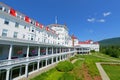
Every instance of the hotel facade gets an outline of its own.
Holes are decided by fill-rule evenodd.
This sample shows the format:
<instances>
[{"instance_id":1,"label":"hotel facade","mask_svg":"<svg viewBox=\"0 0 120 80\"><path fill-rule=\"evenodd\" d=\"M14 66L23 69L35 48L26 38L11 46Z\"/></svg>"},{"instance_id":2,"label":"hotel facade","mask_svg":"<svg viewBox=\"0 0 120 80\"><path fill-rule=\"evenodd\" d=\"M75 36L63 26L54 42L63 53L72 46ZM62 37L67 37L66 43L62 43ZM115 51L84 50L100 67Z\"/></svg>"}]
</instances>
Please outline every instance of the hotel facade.
<instances>
[{"instance_id":1,"label":"hotel facade","mask_svg":"<svg viewBox=\"0 0 120 80\"><path fill-rule=\"evenodd\" d=\"M74 47L77 46L79 44L78 39L77 40L74 36L70 36L66 25L55 24L51 24L47 26L42 25L42 24L35 20L21 13L6 5L2 3L0 3L0 80L16 80L20 79L24 77L28 77L29 75L48 67L51 65L58 63L60 61L65 60L75 55L75 53L80 52L76 49L82 47ZM87 51L88 53L90 50L90 48L88 48ZM85 49L84 53L86 51Z\"/></svg>"}]
</instances>

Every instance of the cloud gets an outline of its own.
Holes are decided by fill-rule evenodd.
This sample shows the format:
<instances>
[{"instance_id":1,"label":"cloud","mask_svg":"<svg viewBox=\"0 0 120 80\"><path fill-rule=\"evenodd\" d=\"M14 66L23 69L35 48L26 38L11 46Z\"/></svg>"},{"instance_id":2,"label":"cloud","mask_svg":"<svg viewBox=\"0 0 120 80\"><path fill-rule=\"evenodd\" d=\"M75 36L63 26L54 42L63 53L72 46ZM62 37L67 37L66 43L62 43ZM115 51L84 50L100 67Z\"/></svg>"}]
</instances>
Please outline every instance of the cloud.
<instances>
[{"instance_id":1,"label":"cloud","mask_svg":"<svg viewBox=\"0 0 120 80\"><path fill-rule=\"evenodd\" d=\"M95 18L90 18L86 20L89 22L95 22Z\"/></svg>"},{"instance_id":2,"label":"cloud","mask_svg":"<svg viewBox=\"0 0 120 80\"><path fill-rule=\"evenodd\" d=\"M97 22L101 22L102 23L106 21L105 19L100 19L98 20L97 21Z\"/></svg>"},{"instance_id":3,"label":"cloud","mask_svg":"<svg viewBox=\"0 0 120 80\"><path fill-rule=\"evenodd\" d=\"M103 16L105 17L111 15L111 12L107 12L103 13Z\"/></svg>"}]
</instances>

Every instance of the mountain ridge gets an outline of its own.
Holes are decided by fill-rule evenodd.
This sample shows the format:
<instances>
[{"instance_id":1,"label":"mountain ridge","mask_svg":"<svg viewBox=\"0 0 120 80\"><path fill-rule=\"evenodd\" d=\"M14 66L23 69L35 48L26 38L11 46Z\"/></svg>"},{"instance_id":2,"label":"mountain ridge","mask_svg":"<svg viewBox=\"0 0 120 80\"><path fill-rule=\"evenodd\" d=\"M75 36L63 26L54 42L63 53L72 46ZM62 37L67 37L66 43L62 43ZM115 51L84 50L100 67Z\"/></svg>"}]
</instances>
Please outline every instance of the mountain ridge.
<instances>
[{"instance_id":1,"label":"mountain ridge","mask_svg":"<svg viewBox=\"0 0 120 80\"><path fill-rule=\"evenodd\" d=\"M105 39L98 41L101 47L102 46L120 46L120 37L116 37L112 38Z\"/></svg>"}]
</instances>

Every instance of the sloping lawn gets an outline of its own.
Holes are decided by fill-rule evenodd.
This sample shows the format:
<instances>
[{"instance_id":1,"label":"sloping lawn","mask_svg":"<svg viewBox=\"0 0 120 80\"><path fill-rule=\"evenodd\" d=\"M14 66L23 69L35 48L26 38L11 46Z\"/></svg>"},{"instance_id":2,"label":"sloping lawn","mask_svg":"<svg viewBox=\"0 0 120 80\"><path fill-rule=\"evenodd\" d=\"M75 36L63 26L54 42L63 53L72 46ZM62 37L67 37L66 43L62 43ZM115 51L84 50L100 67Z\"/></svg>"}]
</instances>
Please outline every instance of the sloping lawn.
<instances>
[{"instance_id":1,"label":"sloping lawn","mask_svg":"<svg viewBox=\"0 0 120 80\"><path fill-rule=\"evenodd\" d=\"M65 73L61 72L58 71L54 68L50 70L41 74L42 75L39 75L32 79L30 80L59 80L59 78Z\"/></svg>"},{"instance_id":2,"label":"sloping lawn","mask_svg":"<svg viewBox=\"0 0 120 80\"><path fill-rule=\"evenodd\" d=\"M83 61L79 60L77 61L72 65L74 65L74 69L72 71L68 72L61 72L56 70L56 68L54 68L48 71L43 73L40 75L39 75L32 79L30 80L82 80L81 77L82 79L82 75L81 70L83 69L81 69Z\"/></svg>"},{"instance_id":3,"label":"sloping lawn","mask_svg":"<svg viewBox=\"0 0 120 80\"><path fill-rule=\"evenodd\" d=\"M106 72L110 79L111 80L120 80L120 65L110 64L112 65L107 64L109 65L105 64L102 64L102 66Z\"/></svg>"},{"instance_id":4,"label":"sloping lawn","mask_svg":"<svg viewBox=\"0 0 120 80\"><path fill-rule=\"evenodd\" d=\"M112 60L116 60L117 59L113 59L111 60L111 57L107 56L107 59L105 59L106 55L103 55L99 53L94 53L91 55L76 55L76 56L71 58L70 61L75 60L73 59L78 59L74 64L73 62L74 67L72 71L66 72L61 72L57 70L55 69L57 68L54 68L32 79L30 80L89 80L90 77L93 80L102 80L99 72L97 68L95 63L98 62L109 62L107 61L111 62ZM119 80L120 78L120 65L118 66L104 65L103 64L103 68L105 66L105 70L107 71L108 75L110 75L111 80ZM86 74L90 76L89 78L86 76L85 76ZM81 60L82 57L85 60Z\"/></svg>"}]
</instances>

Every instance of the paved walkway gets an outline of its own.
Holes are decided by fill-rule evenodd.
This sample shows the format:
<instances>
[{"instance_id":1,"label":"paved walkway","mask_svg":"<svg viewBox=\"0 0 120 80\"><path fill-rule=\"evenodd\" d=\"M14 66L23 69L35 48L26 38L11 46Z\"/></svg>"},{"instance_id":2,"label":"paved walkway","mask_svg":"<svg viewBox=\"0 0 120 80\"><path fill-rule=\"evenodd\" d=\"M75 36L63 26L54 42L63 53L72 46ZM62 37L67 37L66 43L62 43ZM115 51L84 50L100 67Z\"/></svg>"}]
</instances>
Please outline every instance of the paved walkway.
<instances>
[{"instance_id":1,"label":"paved walkway","mask_svg":"<svg viewBox=\"0 0 120 80\"><path fill-rule=\"evenodd\" d=\"M102 78L102 80L110 80L110 79L104 70L101 65L101 63L96 63L96 65L99 71Z\"/></svg>"}]
</instances>

